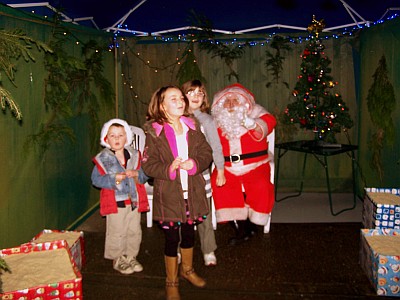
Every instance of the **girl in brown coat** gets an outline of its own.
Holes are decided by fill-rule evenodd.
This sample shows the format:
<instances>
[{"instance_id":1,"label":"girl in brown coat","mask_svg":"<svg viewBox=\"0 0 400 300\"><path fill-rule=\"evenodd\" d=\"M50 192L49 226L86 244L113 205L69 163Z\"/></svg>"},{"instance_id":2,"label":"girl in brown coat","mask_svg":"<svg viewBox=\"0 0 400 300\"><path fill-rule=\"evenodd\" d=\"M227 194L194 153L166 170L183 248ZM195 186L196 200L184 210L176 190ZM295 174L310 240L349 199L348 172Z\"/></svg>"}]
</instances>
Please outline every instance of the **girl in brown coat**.
<instances>
[{"instance_id":1,"label":"girl in brown coat","mask_svg":"<svg viewBox=\"0 0 400 300\"><path fill-rule=\"evenodd\" d=\"M198 287L204 287L206 282L195 273L192 265L193 259L193 249L195 237L194 230L195 224L202 222L209 212L209 208L205 192L205 181L201 173L209 167L212 160L212 151L204 136L200 130L194 119L185 116L187 109L187 100L178 87L172 86L167 86L159 89L153 94L148 111L150 121L145 124L146 138L146 145L144 153L142 167L147 175L154 178L153 205L153 219L158 221L165 234L165 262L167 278L166 283L166 291L167 299L180 299L178 287L178 265L177 254L179 245L182 257L180 275Z\"/></svg>"}]
</instances>

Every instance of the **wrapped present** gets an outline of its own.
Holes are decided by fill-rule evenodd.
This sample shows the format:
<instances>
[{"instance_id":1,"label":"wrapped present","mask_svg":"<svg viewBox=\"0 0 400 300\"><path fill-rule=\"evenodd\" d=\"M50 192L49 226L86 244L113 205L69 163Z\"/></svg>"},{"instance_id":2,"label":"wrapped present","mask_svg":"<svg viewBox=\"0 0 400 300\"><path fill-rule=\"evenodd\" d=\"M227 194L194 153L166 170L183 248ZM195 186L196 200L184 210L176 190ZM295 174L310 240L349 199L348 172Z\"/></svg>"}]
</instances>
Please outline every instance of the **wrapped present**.
<instances>
[{"instance_id":1,"label":"wrapped present","mask_svg":"<svg viewBox=\"0 0 400 300\"><path fill-rule=\"evenodd\" d=\"M24 244L19 247L0 250L0 257L5 260L11 271L11 272L2 272L3 294L0 294L0 300L11 299L25 300L29 299L42 300L54 300L59 299L78 300L82 300L82 277L80 272L73 259L67 243L65 240L40 243L28 243Z\"/></svg>"},{"instance_id":2,"label":"wrapped present","mask_svg":"<svg viewBox=\"0 0 400 300\"><path fill-rule=\"evenodd\" d=\"M85 262L84 247L84 235L82 231L65 231L44 229L44 230L33 238L30 242L36 243L40 243L53 241L58 240L66 240L68 244L73 258L77 266L81 270Z\"/></svg>"},{"instance_id":3,"label":"wrapped present","mask_svg":"<svg viewBox=\"0 0 400 300\"><path fill-rule=\"evenodd\" d=\"M370 281L374 287L378 295L385 296L400 297L400 230L392 229L377 228L375 229L361 229L361 234L360 263L362 268L367 275Z\"/></svg>"},{"instance_id":4,"label":"wrapped present","mask_svg":"<svg viewBox=\"0 0 400 300\"><path fill-rule=\"evenodd\" d=\"M365 188L365 194L363 210L363 227L371 229L378 228L385 228L400 229L400 189L392 188Z\"/></svg>"}]
</instances>

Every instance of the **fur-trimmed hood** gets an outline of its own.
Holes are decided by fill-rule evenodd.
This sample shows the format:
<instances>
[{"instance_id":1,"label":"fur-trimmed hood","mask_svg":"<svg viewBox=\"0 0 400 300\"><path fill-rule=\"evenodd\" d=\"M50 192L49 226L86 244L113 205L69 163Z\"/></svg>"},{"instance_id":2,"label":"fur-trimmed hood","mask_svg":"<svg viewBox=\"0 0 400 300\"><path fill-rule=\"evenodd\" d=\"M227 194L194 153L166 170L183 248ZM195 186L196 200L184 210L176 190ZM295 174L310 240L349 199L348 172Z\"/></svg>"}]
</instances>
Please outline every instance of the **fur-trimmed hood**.
<instances>
[{"instance_id":1,"label":"fur-trimmed hood","mask_svg":"<svg viewBox=\"0 0 400 300\"><path fill-rule=\"evenodd\" d=\"M235 94L241 102L244 102L247 108L247 112L250 113L255 105L255 101L253 93L252 93L242 85L238 83L234 84L226 87L215 94L213 100L212 108L224 102L226 98L227 98L229 94Z\"/></svg>"},{"instance_id":2,"label":"fur-trimmed hood","mask_svg":"<svg viewBox=\"0 0 400 300\"><path fill-rule=\"evenodd\" d=\"M163 125L158 123L153 120L148 120L143 126L143 128L145 132L150 134L155 137L160 135L161 132L164 126L164 123ZM200 125L196 119L194 118L182 116L181 119L190 129L194 130L198 130Z\"/></svg>"},{"instance_id":3,"label":"fur-trimmed hood","mask_svg":"<svg viewBox=\"0 0 400 300\"><path fill-rule=\"evenodd\" d=\"M119 124L123 126L126 132L127 140L127 141L124 146L129 146L132 142L132 132L130 127L127 122L121 119L114 118L105 123L102 128L101 132L100 143L103 147L110 148L110 145L106 142L106 138L108 131L112 124Z\"/></svg>"}]
</instances>

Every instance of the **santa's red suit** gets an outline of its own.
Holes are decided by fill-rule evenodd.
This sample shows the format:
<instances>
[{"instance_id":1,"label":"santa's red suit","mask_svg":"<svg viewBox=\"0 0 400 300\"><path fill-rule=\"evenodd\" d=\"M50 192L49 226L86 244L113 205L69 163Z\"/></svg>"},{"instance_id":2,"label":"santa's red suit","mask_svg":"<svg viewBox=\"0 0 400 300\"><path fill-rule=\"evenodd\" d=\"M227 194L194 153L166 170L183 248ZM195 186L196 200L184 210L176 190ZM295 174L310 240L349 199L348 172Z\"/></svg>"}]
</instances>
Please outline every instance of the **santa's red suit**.
<instances>
[{"instance_id":1,"label":"santa's red suit","mask_svg":"<svg viewBox=\"0 0 400 300\"><path fill-rule=\"evenodd\" d=\"M274 186L270 181L270 166L269 161L274 158L268 152L268 143L266 137L274 128L277 120L261 106L255 103L254 95L240 84L234 84L223 89L214 96L212 108L212 113L216 121L225 159L225 168L226 184L220 187L216 186L217 169L213 172L211 180L217 220L219 222L249 219L252 223L263 226L267 224L269 216L274 204ZM227 113L228 109L224 102L235 97L236 109ZM241 119L233 122L232 119Z\"/></svg>"}]
</instances>

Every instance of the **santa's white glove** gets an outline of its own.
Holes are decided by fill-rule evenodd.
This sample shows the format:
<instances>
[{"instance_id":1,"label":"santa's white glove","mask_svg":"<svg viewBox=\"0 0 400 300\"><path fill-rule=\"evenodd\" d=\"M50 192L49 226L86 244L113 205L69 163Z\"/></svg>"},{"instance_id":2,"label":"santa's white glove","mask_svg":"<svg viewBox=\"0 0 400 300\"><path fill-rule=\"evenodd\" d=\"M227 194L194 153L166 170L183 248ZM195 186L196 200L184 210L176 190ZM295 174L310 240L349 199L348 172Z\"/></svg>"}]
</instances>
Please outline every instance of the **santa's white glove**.
<instances>
[{"instance_id":1,"label":"santa's white glove","mask_svg":"<svg viewBox=\"0 0 400 300\"><path fill-rule=\"evenodd\" d=\"M252 130L256 128L256 123L254 119L252 118L248 118L250 117L245 116L244 121L243 119L242 125L246 128L250 130Z\"/></svg>"}]
</instances>

